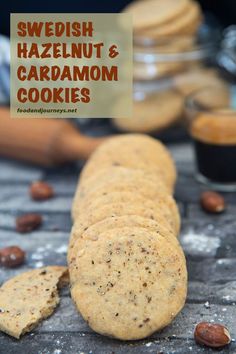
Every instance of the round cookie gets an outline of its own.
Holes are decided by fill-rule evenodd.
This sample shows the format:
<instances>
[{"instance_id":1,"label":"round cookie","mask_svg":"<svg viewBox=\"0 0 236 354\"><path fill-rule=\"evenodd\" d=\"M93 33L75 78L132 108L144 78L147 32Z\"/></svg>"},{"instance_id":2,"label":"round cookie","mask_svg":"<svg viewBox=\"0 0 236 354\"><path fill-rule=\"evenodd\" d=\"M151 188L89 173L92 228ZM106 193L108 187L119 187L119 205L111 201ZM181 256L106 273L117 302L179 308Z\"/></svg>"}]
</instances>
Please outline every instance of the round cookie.
<instances>
[{"instance_id":1,"label":"round cookie","mask_svg":"<svg viewBox=\"0 0 236 354\"><path fill-rule=\"evenodd\" d=\"M133 114L132 118L113 118L112 120L114 125L118 128L123 131L132 132L149 132L158 131L165 128L169 126L175 122L180 118L183 111L184 102L182 97L179 93L172 90L157 92L153 94L149 94L142 100L138 101L134 101L133 106ZM161 66L165 65L168 74L172 69L172 65L176 70L176 64L178 68L178 63L173 63L163 64L158 65L154 64L156 66L156 70L157 76L159 67L161 71ZM142 68L148 70L151 68L140 63L144 67ZM136 69L139 64L134 64L134 74Z\"/></svg>"},{"instance_id":2,"label":"round cookie","mask_svg":"<svg viewBox=\"0 0 236 354\"><path fill-rule=\"evenodd\" d=\"M128 187L127 190L115 190L108 193L104 193L100 196L95 197L92 193L89 198L87 196L85 204L80 200L79 195L73 206L72 213L73 211L73 219L76 220L79 215L85 215L89 210L93 211L98 210L104 206L116 203L120 203L132 205L138 205L142 204L142 206L148 209L158 209L161 215L168 220L173 220L173 227L178 234L180 227L180 218L178 209L176 204L172 196L160 193L155 199L150 199L146 198L140 193L133 193Z\"/></svg>"},{"instance_id":3,"label":"round cookie","mask_svg":"<svg viewBox=\"0 0 236 354\"><path fill-rule=\"evenodd\" d=\"M127 200L120 199L111 203L106 201L106 196L100 198L97 203L91 203L91 205L80 212L75 219L76 229L76 233L72 232L70 240L70 246L73 245L74 238L84 233L84 230L108 217L114 218L117 216L127 216L132 218L133 215L140 216L147 218L151 221L154 220L166 230L171 233L176 237L179 233L180 227L180 217L177 205L171 197L167 199L161 198L155 201L149 200L138 196L136 200L131 197L134 193L122 192L115 192L114 194L121 193L119 194L130 195L129 199L125 198ZM108 196L108 201L111 199Z\"/></svg>"},{"instance_id":4,"label":"round cookie","mask_svg":"<svg viewBox=\"0 0 236 354\"><path fill-rule=\"evenodd\" d=\"M115 225L117 225L117 219L125 220L129 220L126 226L134 225L138 226L142 226L141 221L137 222L137 219L153 222L158 226L158 230L162 230L165 235L173 235L169 237L174 237L175 239L176 235L163 218L163 217L157 214L153 217L153 211L147 211L143 214L141 210L136 209L138 214L134 214L133 208L129 207L124 210L122 206L118 205L118 206L112 205L112 213L108 213L108 216L104 215L104 209L99 213L89 213L89 218L79 217L74 224L71 231L70 237L70 241L68 249L67 258L68 264L71 265L75 260L74 253L75 255L75 245L78 238L83 238L85 233L92 228L92 230L104 222L110 220L114 220ZM105 212L107 212L107 208L105 208ZM136 220L136 223L133 221ZM98 238L94 238L95 240Z\"/></svg>"},{"instance_id":5,"label":"round cookie","mask_svg":"<svg viewBox=\"0 0 236 354\"><path fill-rule=\"evenodd\" d=\"M128 191L131 185L133 189L146 184L155 184L154 189L159 191L159 194L163 195L169 195L173 194L169 190L170 187L168 187L164 183L164 176L161 169L136 169L128 168L120 166L116 167L112 166L109 166L105 168L98 171L95 175L82 180L78 185L75 195L72 210L72 214L74 214L74 209L79 209L82 201L87 199L87 196L92 195L97 190L106 186L110 186L110 192L112 192L112 185L115 185L115 190L117 190L116 185L116 181L120 186L120 182L123 181L123 185L121 188L121 192ZM105 191L104 195L108 196L108 193Z\"/></svg>"},{"instance_id":6,"label":"round cookie","mask_svg":"<svg viewBox=\"0 0 236 354\"><path fill-rule=\"evenodd\" d=\"M185 259L180 247L159 234L137 228L133 231L133 228L121 228L108 231L100 235L97 241L87 240L83 244L84 248L79 250L76 259L76 265L79 269L76 283L72 286L71 293L78 309L83 317L96 332L124 340L141 339L164 327L169 324L183 307L186 297L186 285L187 279Z\"/></svg>"},{"instance_id":7,"label":"round cookie","mask_svg":"<svg viewBox=\"0 0 236 354\"><path fill-rule=\"evenodd\" d=\"M124 182L124 188L126 183L136 186L140 184L149 183L154 183L158 189L161 194L170 194L170 193L164 181L164 176L161 169L150 170L142 169L134 169L121 166L107 166L100 169L95 175L81 181L77 189L75 199L79 199L81 203L81 201L91 194L100 187L107 186L117 183Z\"/></svg>"},{"instance_id":8,"label":"round cookie","mask_svg":"<svg viewBox=\"0 0 236 354\"><path fill-rule=\"evenodd\" d=\"M135 169L156 170L162 168L163 174L165 176L167 185L173 190L176 178L176 171L174 163L169 153L163 145L163 144L155 139L143 134L127 134L125 135L119 135L106 140L107 141L100 145L92 155L86 164L81 174L80 181L81 183L90 176L95 175L98 170L104 167L114 165L118 165Z\"/></svg>"},{"instance_id":9,"label":"round cookie","mask_svg":"<svg viewBox=\"0 0 236 354\"><path fill-rule=\"evenodd\" d=\"M109 218L113 218L121 216L130 216L134 215L143 217L152 220L154 220L163 227L168 230L169 233L177 234L174 228L171 224L170 220L166 220L161 214L159 209L155 207L147 209L142 203L135 203L137 204L129 203L119 203L115 202L115 203L103 205L102 207L98 209L85 211L84 213L79 214L75 220L76 228L76 233L72 232L70 242L70 247L73 246L73 242L77 235L81 235L91 226L105 219Z\"/></svg>"},{"instance_id":10,"label":"round cookie","mask_svg":"<svg viewBox=\"0 0 236 354\"><path fill-rule=\"evenodd\" d=\"M187 33L188 35L192 35L196 32L200 25L201 21L201 10L199 4L192 1L188 3L185 11L178 16L174 18L174 19L159 26L154 26L140 31L141 34L152 38L159 38L165 36L169 36L178 35L186 33L186 28L190 28L193 30Z\"/></svg>"},{"instance_id":11,"label":"round cookie","mask_svg":"<svg viewBox=\"0 0 236 354\"><path fill-rule=\"evenodd\" d=\"M178 232L179 228L179 223L176 205L172 197L161 193L157 185L150 181L146 181L141 184L140 182L136 184L132 182L124 182L120 181L120 182L109 183L108 185L105 184L87 194L86 197L82 198L80 196L75 200L73 208L73 216L75 221L78 216L85 212L85 213L89 211L91 202L95 199L107 195L112 192L129 191L144 197L147 201L144 203L129 203L129 201L122 204L130 204L136 207L140 204L142 208L149 207L151 203L153 208L157 209L159 213L163 215L175 232ZM171 207L169 214L165 207L165 203L169 203L167 205Z\"/></svg>"},{"instance_id":12,"label":"round cookie","mask_svg":"<svg viewBox=\"0 0 236 354\"><path fill-rule=\"evenodd\" d=\"M155 217L158 221L162 221L164 225L160 225L170 232L175 232L175 236L178 236L180 228L180 216L178 208L173 198L169 196L165 196L160 197L155 200L149 200L138 194L127 191L116 191L92 200L88 207L79 212L79 208L74 210L74 216L75 224L78 224L78 218L81 226L81 220L86 220L89 213L91 214L90 222L97 222L97 216L100 220L100 214L98 217L98 211L102 210L104 214L109 207L111 212L117 212L125 211L133 213L134 211L134 205L138 213L143 213L143 215L153 218ZM81 235L84 231L84 223L82 223L82 227L78 228L76 234L78 235L78 229L80 229ZM72 243L72 234L70 240L70 246ZM114 217L113 213L111 217Z\"/></svg>"},{"instance_id":13,"label":"round cookie","mask_svg":"<svg viewBox=\"0 0 236 354\"><path fill-rule=\"evenodd\" d=\"M131 227L135 227L144 228L149 231L153 231L159 233L163 236L169 239L176 238L176 235L170 232L166 227L154 220L146 218L141 216L135 215L123 215L125 216L113 217L107 218L93 225L83 232L79 237L84 239L97 240L98 235L114 228ZM76 230L76 224L75 227Z\"/></svg>"},{"instance_id":14,"label":"round cookie","mask_svg":"<svg viewBox=\"0 0 236 354\"><path fill-rule=\"evenodd\" d=\"M224 99L228 100L229 95L229 91L223 80L220 78L215 70L203 68L198 68L200 69L192 71L176 76L174 79L174 86L182 95L186 96L205 87L217 87L222 88L222 94ZM215 99L216 103L220 98L219 96Z\"/></svg>"},{"instance_id":15,"label":"round cookie","mask_svg":"<svg viewBox=\"0 0 236 354\"><path fill-rule=\"evenodd\" d=\"M136 181L140 179L145 180L153 181L151 182L158 184L159 188L164 192L162 193L170 194L169 190L166 185L165 180L165 176L163 175L162 168L157 167L153 170L143 169L135 169L127 167L121 166L112 165L110 166L106 166L101 168L97 171L95 175L88 177L85 181L85 179L80 182L79 188L82 194L86 195L88 191L90 191L105 183L108 183L116 181Z\"/></svg>"},{"instance_id":16,"label":"round cookie","mask_svg":"<svg viewBox=\"0 0 236 354\"><path fill-rule=\"evenodd\" d=\"M80 222L76 222L73 227L70 238L70 244L67 257L70 268L70 280L72 284L76 281L77 275L77 269L75 261L77 252L79 252L79 248L83 248L81 246L81 242L76 241L81 238L96 241L101 233L103 233L108 230L127 227L140 228L144 228L145 230L155 232L169 239L176 238L176 235L169 231L166 227L154 220L149 219L141 216L135 215L125 215L123 216L106 218L92 225L85 230L81 228ZM77 245L79 242L79 246Z\"/></svg>"},{"instance_id":17,"label":"round cookie","mask_svg":"<svg viewBox=\"0 0 236 354\"><path fill-rule=\"evenodd\" d=\"M203 22L203 16L201 13L198 18L180 31L182 32L177 34L178 35L188 36L193 36L193 37L196 41L197 33L198 31ZM195 47L191 48L194 49L194 48Z\"/></svg>"},{"instance_id":18,"label":"round cookie","mask_svg":"<svg viewBox=\"0 0 236 354\"><path fill-rule=\"evenodd\" d=\"M163 194L158 195L155 199L149 199L144 197L140 194L131 192L127 190L128 191L116 191L94 198L93 194L91 194L90 198L86 197L86 202L80 203L79 198L75 204L74 202L73 212L74 220L76 220L78 216L88 212L98 210L106 205L108 205L116 203L125 204L142 205L142 208L146 208L148 210L156 210L159 214L163 216L175 231L178 235L180 228L180 217L179 213L178 208L175 201L172 196Z\"/></svg>"},{"instance_id":19,"label":"round cookie","mask_svg":"<svg viewBox=\"0 0 236 354\"><path fill-rule=\"evenodd\" d=\"M146 28L157 25L160 25L172 20L176 17L183 13L189 4L189 0L177 0L179 1L173 0L148 0L144 1L139 1L133 2L126 7L123 11L132 15L133 21L133 29L139 29Z\"/></svg>"}]
</instances>

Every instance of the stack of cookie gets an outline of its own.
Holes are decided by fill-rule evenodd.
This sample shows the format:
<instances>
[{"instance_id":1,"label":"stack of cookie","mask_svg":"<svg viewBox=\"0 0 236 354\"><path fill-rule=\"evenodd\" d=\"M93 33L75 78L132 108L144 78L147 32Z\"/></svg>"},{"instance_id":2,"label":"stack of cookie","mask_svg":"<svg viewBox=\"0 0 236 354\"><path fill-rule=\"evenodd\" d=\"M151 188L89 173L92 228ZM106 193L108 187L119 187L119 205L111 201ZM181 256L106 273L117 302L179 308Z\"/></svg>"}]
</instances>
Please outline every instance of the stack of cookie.
<instances>
[{"instance_id":1,"label":"stack of cookie","mask_svg":"<svg viewBox=\"0 0 236 354\"><path fill-rule=\"evenodd\" d=\"M169 324L185 304L187 277L185 259L177 238L180 226L180 219L177 207L172 195L176 177L176 170L169 153L161 143L145 135L131 134L110 138L98 148L87 163L82 173L76 193L72 210L74 225L72 230L68 255L72 298L83 317L96 332L124 340L139 339L145 337Z\"/></svg>"},{"instance_id":2,"label":"stack of cookie","mask_svg":"<svg viewBox=\"0 0 236 354\"><path fill-rule=\"evenodd\" d=\"M182 36L184 35L191 36L195 35L202 21L202 15L201 10L197 2L192 0L148 0L144 1L135 1L128 5L124 10L124 12L132 14L133 20L134 36L144 36L150 38L160 39L169 36Z\"/></svg>"}]
</instances>

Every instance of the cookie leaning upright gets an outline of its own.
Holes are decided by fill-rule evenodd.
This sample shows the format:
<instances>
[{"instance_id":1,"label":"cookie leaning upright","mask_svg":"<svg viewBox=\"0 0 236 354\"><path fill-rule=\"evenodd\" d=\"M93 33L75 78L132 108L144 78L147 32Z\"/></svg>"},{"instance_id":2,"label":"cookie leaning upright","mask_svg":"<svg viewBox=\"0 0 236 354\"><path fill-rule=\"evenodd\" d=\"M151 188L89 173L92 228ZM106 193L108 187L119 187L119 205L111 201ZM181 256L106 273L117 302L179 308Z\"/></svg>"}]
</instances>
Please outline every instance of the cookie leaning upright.
<instances>
[{"instance_id":1,"label":"cookie leaning upright","mask_svg":"<svg viewBox=\"0 0 236 354\"><path fill-rule=\"evenodd\" d=\"M98 148L84 167L74 200L72 213L74 221L68 253L68 258L71 286L71 294L77 308L92 329L101 334L124 340L141 339L166 326L174 319L185 303L187 288L187 273L184 255L177 238L180 226L180 219L178 209L172 195L176 177L176 172L173 160L164 145L152 138L141 134L130 134L110 138Z\"/></svg>"},{"instance_id":2,"label":"cookie leaning upright","mask_svg":"<svg viewBox=\"0 0 236 354\"><path fill-rule=\"evenodd\" d=\"M156 184L164 184L162 189L167 188L172 194L176 179L176 169L172 157L162 143L144 134L128 134L124 135L120 135L107 139L105 143L99 146L87 162L81 174L78 186L75 195L72 208L72 217L74 220L78 213L78 209L83 198L83 186L88 184L90 179L97 180L98 182L94 182L91 188L98 184L99 184L99 179L103 169L114 166L126 167L135 170L144 170L147 175L149 171L152 176L150 178L153 182L153 175L156 176ZM137 187L135 183L133 187ZM144 178L142 182L144 183Z\"/></svg>"},{"instance_id":3,"label":"cookie leaning upright","mask_svg":"<svg viewBox=\"0 0 236 354\"><path fill-rule=\"evenodd\" d=\"M141 339L164 327L170 323L183 306L186 295L186 271L183 253L177 243L169 240L159 234L144 229L129 228L111 229L98 236L98 241L88 240L83 241L83 252L77 253L76 264L78 268L77 281L73 284L71 292L77 307L84 318L95 331L101 334L110 336L125 340Z\"/></svg>"},{"instance_id":4,"label":"cookie leaning upright","mask_svg":"<svg viewBox=\"0 0 236 354\"><path fill-rule=\"evenodd\" d=\"M82 172L80 179L80 184L83 184L83 180L96 174L96 172L100 170L104 167L114 165L132 168L135 169L142 169L156 171L160 181L161 174L164 178L164 182L172 193L176 179L176 169L172 157L162 143L144 134L126 134L124 135L120 135L107 139L105 143L99 146L87 162Z\"/></svg>"}]
</instances>

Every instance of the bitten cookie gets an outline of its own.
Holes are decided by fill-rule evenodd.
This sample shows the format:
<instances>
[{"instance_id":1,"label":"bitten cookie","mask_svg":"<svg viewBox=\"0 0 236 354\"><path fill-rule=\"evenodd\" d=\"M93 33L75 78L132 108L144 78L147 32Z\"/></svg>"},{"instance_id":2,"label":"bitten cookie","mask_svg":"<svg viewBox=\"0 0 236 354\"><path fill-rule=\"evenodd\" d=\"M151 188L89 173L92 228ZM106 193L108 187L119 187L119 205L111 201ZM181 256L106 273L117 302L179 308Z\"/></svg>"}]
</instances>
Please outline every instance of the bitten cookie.
<instances>
[{"instance_id":1,"label":"bitten cookie","mask_svg":"<svg viewBox=\"0 0 236 354\"><path fill-rule=\"evenodd\" d=\"M42 320L50 316L59 302L59 298L57 288L68 284L69 280L66 267L54 266L49 266L41 269L36 269L20 274L4 283L0 289L0 330L16 338L20 338L20 336L33 329Z\"/></svg>"}]
</instances>

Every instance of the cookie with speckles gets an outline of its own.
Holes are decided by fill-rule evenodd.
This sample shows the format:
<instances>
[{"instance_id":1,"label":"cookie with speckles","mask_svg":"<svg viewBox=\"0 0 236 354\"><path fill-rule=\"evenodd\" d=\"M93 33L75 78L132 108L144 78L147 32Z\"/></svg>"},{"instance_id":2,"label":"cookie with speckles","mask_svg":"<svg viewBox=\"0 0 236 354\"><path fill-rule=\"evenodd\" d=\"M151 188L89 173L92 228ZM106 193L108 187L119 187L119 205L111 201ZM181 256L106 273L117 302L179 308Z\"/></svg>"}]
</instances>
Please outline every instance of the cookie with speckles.
<instances>
[{"instance_id":1,"label":"cookie with speckles","mask_svg":"<svg viewBox=\"0 0 236 354\"><path fill-rule=\"evenodd\" d=\"M130 203L127 200L127 204L133 205L137 209L138 207L150 209L157 211L166 219L175 232L178 232L180 223L179 220L178 210L174 201L172 197L163 195L159 193L156 185L151 183L146 183L141 186L139 185L134 185L130 183L121 183L110 184L99 188L87 195L86 199L77 199L77 202L80 207L78 208L78 212L75 216L74 220L78 219L78 215L87 213L93 211L90 207L92 200L113 192L116 191L129 191L134 194L138 194L144 197L146 203ZM171 207L169 211L167 208ZM126 203L123 203L125 207Z\"/></svg>"},{"instance_id":2,"label":"cookie with speckles","mask_svg":"<svg viewBox=\"0 0 236 354\"><path fill-rule=\"evenodd\" d=\"M160 184L163 192L170 194L169 190L165 183L165 179L162 173L161 168L156 167L156 170L140 169L135 169L127 167L121 166L114 166L110 165L110 166L101 167L96 173L95 175L89 177L85 180L82 180L79 187L82 193L82 194L86 195L86 190L90 190L98 187L98 186L108 182L116 181L121 179L125 181L128 180L141 179L145 180L147 179L152 182Z\"/></svg>"},{"instance_id":3,"label":"cookie with speckles","mask_svg":"<svg viewBox=\"0 0 236 354\"><path fill-rule=\"evenodd\" d=\"M77 277L77 272L78 272L75 261L77 252L83 247L81 241L78 241L78 239L87 239L91 240L96 241L101 233L104 234L105 231L113 229L131 227L135 230L137 227L160 234L165 237L169 240L175 239L176 235L171 232L164 226L159 222L141 216L135 215L124 216L114 217L107 218L91 226L84 231L80 228L80 223L76 222L73 227L70 238L70 246L68 254L68 262L70 266L70 280L73 285ZM176 244L176 240L172 241Z\"/></svg>"},{"instance_id":4,"label":"cookie with speckles","mask_svg":"<svg viewBox=\"0 0 236 354\"><path fill-rule=\"evenodd\" d=\"M97 171L107 166L116 165L127 167L134 169L139 169L159 171L161 170L168 188L172 193L176 179L176 172L175 165L170 154L163 144L155 139L143 134L126 134L124 135L119 135L108 139L96 149L86 164L80 176L80 183L92 176L96 175Z\"/></svg>"},{"instance_id":5,"label":"cookie with speckles","mask_svg":"<svg viewBox=\"0 0 236 354\"><path fill-rule=\"evenodd\" d=\"M168 220L162 216L159 209L154 203L151 209L151 207L148 208L141 203L135 203L129 202L115 202L111 204L106 204L100 207L99 209L87 210L77 216L75 223L76 223L76 228L73 227L71 235L69 248L68 251L69 256L74 244L74 240L91 226L107 218L113 218L121 216L130 216L134 215L141 216L150 220L154 220L161 225L171 233L175 234L176 236L176 232L170 220ZM73 231L76 229L76 232Z\"/></svg>"},{"instance_id":6,"label":"cookie with speckles","mask_svg":"<svg viewBox=\"0 0 236 354\"><path fill-rule=\"evenodd\" d=\"M59 298L57 288L66 285L69 281L67 268L59 266L50 266L39 269L31 270L18 275L5 282L0 289L0 330L18 339L22 335L36 327L40 321L50 316L59 302Z\"/></svg>"},{"instance_id":7,"label":"cookie with speckles","mask_svg":"<svg viewBox=\"0 0 236 354\"><path fill-rule=\"evenodd\" d=\"M87 240L83 242L83 248L77 253L76 264L78 268L77 279L71 290L72 297L80 313L92 328L99 333L124 340L140 339L146 337L169 324L183 307L186 299L187 279L185 259L181 248L163 236L140 228L126 228L113 229L100 235L97 241Z\"/></svg>"},{"instance_id":8,"label":"cookie with speckles","mask_svg":"<svg viewBox=\"0 0 236 354\"><path fill-rule=\"evenodd\" d=\"M166 222L174 233L178 234L180 227L180 217L178 208L176 203L172 196L163 194L154 194L152 200L144 195L138 190L134 193L131 187L131 192L128 191L120 192L121 193L121 197L118 196L118 191L114 191L109 192L109 187L108 190L109 193L104 195L101 192L99 197L97 192L88 196L85 201L79 201L81 207L77 209L75 220L78 218L78 215L85 217L88 213L98 212L104 208L108 208L114 204L121 205L123 209L127 203L127 207L135 208L139 213L147 210L148 214L151 210L155 215L160 215ZM115 200L110 204L106 202L106 196L109 201L111 193L117 195L117 200ZM122 195L123 194L133 195L133 198L127 199L125 201Z\"/></svg>"},{"instance_id":9,"label":"cookie with speckles","mask_svg":"<svg viewBox=\"0 0 236 354\"><path fill-rule=\"evenodd\" d=\"M164 217L173 230L178 234L180 227L180 217L179 213L178 208L175 201L171 195L161 194L152 199L145 198L140 192L134 193L128 190L124 191L114 191L104 195L95 198L93 193L87 196L85 203L79 199L74 204L74 221L81 214L85 214L94 211L99 210L106 205L117 203L126 203L136 205L140 205L148 210L153 210L158 211L160 215Z\"/></svg>"},{"instance_id":10,"label":"cookie with speckles","mask_svg":"<svg viewBox=\"0 0 236 354\"><path fill-rule=\"evenodd\" d=\"M102 196L108 195L114 191L123 191L138 190L138 193L148 198L152 198L156 195L161 196L170 194L162 181L156 174L149 171L135 169L131 169L119 166L110 166L101 170L96 176L88 178L88 181L83 183L78 186L74 199L72 209L72 215L74 219L76 218L78 213L85 208L87 208L91 201Z\"/></svg>"}]
</instances>

